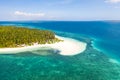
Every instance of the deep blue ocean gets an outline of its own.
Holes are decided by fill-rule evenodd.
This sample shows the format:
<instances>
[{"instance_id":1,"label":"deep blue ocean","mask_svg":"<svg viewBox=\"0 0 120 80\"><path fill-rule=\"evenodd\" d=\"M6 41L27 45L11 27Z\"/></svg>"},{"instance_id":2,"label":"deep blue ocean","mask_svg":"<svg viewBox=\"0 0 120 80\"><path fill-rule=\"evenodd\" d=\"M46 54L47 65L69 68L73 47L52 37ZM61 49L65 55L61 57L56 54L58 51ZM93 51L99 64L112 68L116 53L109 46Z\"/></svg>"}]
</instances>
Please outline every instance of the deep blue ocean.
<instances>
[{"instance_id":1,"label":"deep blue ocean","mask_svg":"<svg viewBox=\"0 0 120 80\"><path fill-rule=\"evenodd\" d=\"M0 79L1 80L120 80L120 72L116 72L120 70L120 65L118 64L113 64L117 62L115 61L114 60L118 60L116 61L120 62L120 22L118 21L15 21L17 22L11 21L2 21L1 23L0 21L0 25L13 25L23 27L33 28L40 29L44 29L51 30L56 32L56 34L66 35L68 37L72 35L73 38L79 39L78 37L81 35L89 38L92 40L92 44L91 45L97 52L88 50L88 52L85 52L85 55L83 54L77 56L71 57L65 57L56 55L57 59L52 55L52 59L51 56L33 56L28 57L24 56L20 57L11 55L6 58L7 55L2 55L0 59L0 66L1 68L0 71L3 73L4 74L0 74L0 77L6 77L5 75L9 73L10 75L7 75L8 78L6 78ZM22 75L18 76L17 74L9 72L8 69L12 70L14 73L14 69L15 69L15 72L18 71L18 74L22 74L22 71L24 74L30 74L28 75ZM93 54L91 58L91 53L99 54L96 58L92 58L94 56ZM107 58L115 59L110 61L114 62L113 63L109 63L107 60L109 59ZM11 75L15 75L17 76L15 77L10 77ZM3 67L8 65L11 66L6 68L5 68L6 67ZM35 66L34 67L29 64L27 63L30 63ZM45 72L47 73L48 71L49 76L45 74ZM66 65L66 63L69 68L65 68ZM89 53L90 56L85 57ZM8 57L9 61L7 63L7 59ZM42 62L42 66L41 67L40 62ZM24 69L23 67L28 67L28 68ZM54 71L49 73L50 69L52 71ZM56 75L58 74L61 74L61 76ZM13 63L12 62L12 61L17 61ZM54 73L55 70L59 70L55 72ZM72 65L73 64L72 68L70 65ZM27 73L24 73L25 70ZM14 65L16 65L18 65L17 66L13 66ZM5 70L3 71L2 72L1 70ZM42 58L41 59L41 60L38 59ZM98 59L102 58L101 59L101 60ZM93 61L97 60L96 61L96 62ZM3 66L1 66L1 65L5 65ZM13 68L9 68L12 67L14 67ZM101 66L101 68L98 67ZM29 66L30 68L30 70L29 70ZM62 67L62 69L59 68ZM40 76L43 75L45 76ZM49 69L48 67L49 65ZM38 71L37 69L38 67ZM28 69L28 71L26 71L27 70Z\"/></svg>"},{"instance_id":2,"label":"deep blue ocean","mask_svg":"<svg viewBox=\"0 0 120 80\"><path fill-rule=\"evenodd\" d=\"M29 21L25 22L0 22L0 24L5 25L13 25L26 26L36 28L41 28L53 30L72 33L78 34L82 34L88 36L92 38L94 38L94 42L93 43L96 48L102 51L108 55L115 57L113 58L118 58L119 60L120 56L120 52L119 54L120 50L120 22L116 21L117 22L113 21L114 22L110 21Z\"/></svg>"}]
</instances>

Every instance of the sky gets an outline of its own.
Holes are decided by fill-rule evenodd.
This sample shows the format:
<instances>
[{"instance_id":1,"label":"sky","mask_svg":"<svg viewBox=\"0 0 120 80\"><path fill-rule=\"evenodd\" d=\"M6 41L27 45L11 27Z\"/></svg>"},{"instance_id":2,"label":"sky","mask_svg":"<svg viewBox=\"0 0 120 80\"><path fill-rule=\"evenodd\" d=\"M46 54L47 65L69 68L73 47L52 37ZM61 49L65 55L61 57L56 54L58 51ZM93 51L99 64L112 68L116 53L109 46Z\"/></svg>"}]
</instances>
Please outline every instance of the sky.
<instances>
[{"instance_id":1,"label":"sky","mask_svg":"<svg viewBox=\"0 0 120 80\"><path fill-rule=\"evenodd\" d=\"M120 20L120 0L0 0L0 21L8 21L25 20L67 20L71 21L92 20Z\"/></svg>"}]
</instances>

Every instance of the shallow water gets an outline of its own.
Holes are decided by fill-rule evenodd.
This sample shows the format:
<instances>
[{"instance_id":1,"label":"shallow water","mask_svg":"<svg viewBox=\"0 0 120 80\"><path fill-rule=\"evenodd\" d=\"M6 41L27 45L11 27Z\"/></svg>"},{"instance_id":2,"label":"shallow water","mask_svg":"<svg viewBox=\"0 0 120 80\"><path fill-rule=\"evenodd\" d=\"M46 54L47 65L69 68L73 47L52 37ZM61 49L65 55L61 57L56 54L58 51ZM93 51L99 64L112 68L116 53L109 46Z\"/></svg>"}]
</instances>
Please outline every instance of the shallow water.
<instances>
[{"instance_id":1,"label":"shallow water","mask_svg":"<svg viewBox=\"0 0 120 80\"><path fill-rule=\"evenodd\" d=\"M110 57L115 58L118 60L119 60L120 56L119 51L120 53L120 26L120 22L116 21L118 22L112 21L25 21L27 22L23 21L11 22L7 21L9 22L0 22L1 25L14 25L23 26L31 28L44 29L48 29L56 31L66 32L76 34L80 34L91 37L97 40L95 41L94 42L95 47L99 49L103 52L109 56L110 54Z\"/></svg>"},{"instance_id":2,"label":"shallow water","mask_svg":"<svg viewBox=\"0 0 120 80\"><path fill-rule=\"evenodd\" d=\"M68 33L71 30L71 32L73 28L71 26L68 30L68 32L63 32L66 31L67 31L66 29L62 31L56 31L57 27L52 30L55 30L56 34L60 35L61 36L73 38L78 40L83 41L88 43L87 50L80 54L73 56L63 56L58 53L53 53L55 52L51 50L47 51L42 51L38 50L30 52L24 52L19 54L13 55L0 55L0 80L120 80L120 65L119 61L117 61L104 53L96 50L91 46L91 41L90 43L91 37L96 38L92 36L87 36L87 38L85 34L78 34L77 32L82 33L80 29L79 30L79 31L76 30L76 33L70 32L72 33ZM27 23L26 22L27 26L28 24L32 26L28 26L28 27L41 29L41 23L39 23L39 27L37 22L36 26L34 23L34 26L29 23L31 22ZM49 24L51 26L47 28L51 29L52 25L56 25L53 23L54 24L48 22L45 26ZM61 25L63 24L61 23L62 24L57 23L56 26ZM57 28L60 29L61 30L60 26ZM44 26L43 29L47 29ZM38 53L42 55L40 55L36 54ZM18 23L14 24L17 25L18 25ZM99 37L100 33L99 35L96 37ZM23 24L24 25L26 24L25 23ZM67 22L66 24L68 24ZM88 31L90 31L89 29ZM118 50L117 52L119 52Z\"/></svg>"},{"instance_id":3,"label":"shallow water","mask_svg":"<svg viewBox=\"0 0 120 80\"><path fill-rule=\"evenodd\" d=\"M0 76L1 80L82 80L119 80L120 78L120 64L115 62L115 60L112 60L103 54L97 51L92 49L88 49L87 51L78 55L70 57L71 56L62 56L56 53L53 54L53 53L45 55L42 55L32 54L32 52L26 52L15 55L1 55L0 58ZM38 51L39 54L42 52ZM45 54L49 52L44 52ZM92 54L91 52L92 50Z\"/></svg>"}]
</instances>

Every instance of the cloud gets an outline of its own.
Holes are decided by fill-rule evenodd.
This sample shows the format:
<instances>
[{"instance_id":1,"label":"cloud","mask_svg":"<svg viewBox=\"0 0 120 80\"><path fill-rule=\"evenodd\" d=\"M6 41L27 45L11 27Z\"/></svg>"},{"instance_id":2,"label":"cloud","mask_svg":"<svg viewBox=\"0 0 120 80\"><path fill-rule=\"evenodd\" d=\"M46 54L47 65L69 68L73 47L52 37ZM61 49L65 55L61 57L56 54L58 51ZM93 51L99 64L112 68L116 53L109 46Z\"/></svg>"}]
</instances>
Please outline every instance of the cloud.
<instances>
[{"instance_id":1,"label":"cloud","mask_svg":"<svg viewBox=\"0 0 120 80\"><path fill-rule=\"evenodd\" d=\"M120 3L120 0L105 0L105 2L112 3Z\"/></svg>"},{"instance_id":2,"label":"cloud","mask_svg":"<svg viewBox=\"0 0 120 80\"><path fill-rule=\"evenodd\" d=\"M45 15L45 13L29 13L20 11L16 11L15 10L14 15L18 16L29 17L44 17Z\"/></svg>"}]
</instances>

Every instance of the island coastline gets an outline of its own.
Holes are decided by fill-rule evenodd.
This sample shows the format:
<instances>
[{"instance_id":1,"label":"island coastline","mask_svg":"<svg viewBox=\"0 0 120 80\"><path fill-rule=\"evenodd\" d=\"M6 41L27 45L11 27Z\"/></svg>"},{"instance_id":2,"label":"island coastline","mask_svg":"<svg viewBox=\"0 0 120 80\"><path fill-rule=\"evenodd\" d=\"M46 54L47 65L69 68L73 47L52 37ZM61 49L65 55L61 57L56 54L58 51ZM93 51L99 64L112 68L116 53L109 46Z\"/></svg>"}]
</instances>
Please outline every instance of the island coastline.
<instances>
[{"instance_id":1,"label":"island coastline","mask_svg":"<svg viewBox=\"0 0 120 80\"><path fill-rule=\"evenodd\" d=\"M68 56L69 54L69 56L76 55L80 53L81 53L86 50L87 43L82 42L71 38L60 37L60 36L55 35L56 38L63 40L64 41L54 43L52 44L39 44L35 43L34 45L28 46L19 47L13 48L0 48L0 54L16 54L22 52L28 51L32 51L42 49L46 48L45 49L49 48L48 49L52 48L53 49L61 51L59 53L60 55L64 55Z\"/></svg>"}]
</instances>

